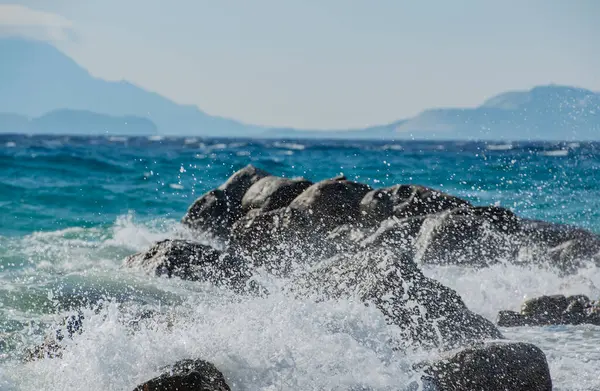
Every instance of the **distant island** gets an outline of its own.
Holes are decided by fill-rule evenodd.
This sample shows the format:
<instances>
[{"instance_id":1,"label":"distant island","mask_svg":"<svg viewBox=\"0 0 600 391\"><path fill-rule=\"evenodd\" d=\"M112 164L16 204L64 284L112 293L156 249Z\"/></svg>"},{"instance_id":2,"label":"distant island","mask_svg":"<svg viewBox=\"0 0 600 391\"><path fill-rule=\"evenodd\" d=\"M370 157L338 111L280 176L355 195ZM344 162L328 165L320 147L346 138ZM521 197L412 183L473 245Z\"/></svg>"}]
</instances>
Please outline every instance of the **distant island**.
<instances>
[{"instance_id":1,"label":"distant island","mask_svg":"<svg viewBox=\"0 0 600 391\"><path fill-rule=\"evenodd\" d=\"M214 137L364 139L401 140L405 139L470 140L600 140L600 94L583 88L553 85L541 86L525 91L506 92L491 98L474 108L441 108L427 110L414 117L363 129L324 130L284 128L271 128L243 123L232 119L209 115L195 106L178 104L166 98L125 81L113 82L96 78L70 58L48 43L17 38L7 38L0 41L0 133L32 133L151 135L188 135Z\"/></svg>"},{"instance_id":2,"label":"distant island","mask_svg":"<svg viewBox=\"0 0 600 391\"><path fill-rule=\"evenodd\" d=\"M40 117L32 118L16 114L6 114L0 113L0 133L50 134L89 135L105 134L110 135L154 135L158 133L157 127L153 122L146 118L130 116L124 116L120 117L86 111L62 109L50 112Z\"/></svg>"}]
</instances>

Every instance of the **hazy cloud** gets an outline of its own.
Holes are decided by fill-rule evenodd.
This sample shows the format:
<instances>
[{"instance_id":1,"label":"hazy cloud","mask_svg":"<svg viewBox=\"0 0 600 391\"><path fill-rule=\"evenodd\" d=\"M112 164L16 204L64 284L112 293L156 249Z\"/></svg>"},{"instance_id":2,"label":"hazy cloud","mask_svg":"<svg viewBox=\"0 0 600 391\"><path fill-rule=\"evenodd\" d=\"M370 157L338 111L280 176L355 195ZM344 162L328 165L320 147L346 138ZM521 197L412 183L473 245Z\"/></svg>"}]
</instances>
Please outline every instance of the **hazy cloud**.
<instances>
[{"instance_id":1,"label":"hazy cloud","mask_svg":"<svg viewBox=\"0 0 600 391\"><path fill-rule=\"evenodd\" d=\"M18 36L55 42L69 40L73 39L73 23L68 19L60 15L48 12L36 10L21 5L13 4L0 4L0 36Z\"/></svg>"}]
</instances>

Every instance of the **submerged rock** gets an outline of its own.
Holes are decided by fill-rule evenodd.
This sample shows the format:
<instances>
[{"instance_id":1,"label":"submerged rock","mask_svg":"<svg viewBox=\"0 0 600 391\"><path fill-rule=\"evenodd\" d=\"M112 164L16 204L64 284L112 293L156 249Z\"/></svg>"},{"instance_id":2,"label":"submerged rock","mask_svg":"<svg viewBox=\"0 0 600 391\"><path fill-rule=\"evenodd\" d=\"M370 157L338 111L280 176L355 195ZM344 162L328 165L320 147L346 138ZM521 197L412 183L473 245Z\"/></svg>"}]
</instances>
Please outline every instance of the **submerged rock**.
<instances>
[{"instance_id":1,"label":"submerged rock","mask_svg":"<svg viewBox=\"0 0 600 391\"><path fill-rule=\"evenodd\" d=\"M586 295L577 295L566 297L563 295L554 295L552 296L543 296L525 301L522 306L521 311L517 312L505 310L498 313L497 324L502 327L529 326L564 325L591 324L600 325L600 303L591 301Z\"/></svg>"},{"instance_id":2,"label":"submerged rock","mask_svg":"<svg viewBox=\"0 0 600 391\"><path fill-rule=\"evenodd\" d=\"M390 324L398 325L404 334L403 343L432 347L456 347L468 342L491 338L502 338L501 334L491 322L469 310L456 292L436 281L424 276L408 254L383 248L337 255L318 266L298 279L293 288L297 294L315 296L319 299L337 299L341 297L357 297L366 304L375 305L384 315Z\"/></svg>"},{"instance_id":3,"label":"submerged rock","mask_svg":"<svg viewBox=\"0 0 600 391\"><path fill-rule=\"evenodd\" d=\"M226 252L222 252L209 246L184 240L172 240L168 239L156 243L149 250L126 257L125 266L133 268L139 268L158 276L177 277L188 280L209 282L219 286L226 286L237 289L244 287L251 274L245 261Z\"/></svg>"},{"instance_id":4,"label":"submerged rock","mask_svg":"<svg viewBox=\"0 0 600 391\"><path fill-rule=\"evenodd\" d=\"M492 342L465 348L452 356L437 363L425 369L427 382L432 385L432 389L437 391L552 391L552 381L547 361L543 352L536 346L526 343L502 342Z\"/></svg>"},{"instance_id":5,"label":"submerged rock","mask_svg":"<svg viewBox=\"0 0 600 391\"><path fill-rule=\"evenodd\" d=\"M231 391L222 373L212 364L203 360L193 360L189 359L180 361L170 367L164 369L165 373L142 384L136 387L133 391Z\"/></svg>"}]
</instances>

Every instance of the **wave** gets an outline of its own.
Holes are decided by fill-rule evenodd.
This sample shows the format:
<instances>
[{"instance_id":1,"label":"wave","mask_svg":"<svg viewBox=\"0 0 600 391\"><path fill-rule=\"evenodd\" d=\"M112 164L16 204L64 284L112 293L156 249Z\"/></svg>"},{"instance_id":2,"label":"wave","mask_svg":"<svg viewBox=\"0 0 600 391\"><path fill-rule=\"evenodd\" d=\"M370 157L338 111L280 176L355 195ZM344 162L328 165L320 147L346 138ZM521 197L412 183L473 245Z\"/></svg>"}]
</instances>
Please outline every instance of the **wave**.
<instances>
[{"instance_id":1,"label":"wave","mask_svg":"<svg viewBox=\"0 0 600 391\"><path fill-rule=\"evenodd\" d=\"M560 149L558 150L553 150L541 152L542 155L550 157L565 157L569 155L569 150L567 149Z\"/></svg>"}]
</instances>

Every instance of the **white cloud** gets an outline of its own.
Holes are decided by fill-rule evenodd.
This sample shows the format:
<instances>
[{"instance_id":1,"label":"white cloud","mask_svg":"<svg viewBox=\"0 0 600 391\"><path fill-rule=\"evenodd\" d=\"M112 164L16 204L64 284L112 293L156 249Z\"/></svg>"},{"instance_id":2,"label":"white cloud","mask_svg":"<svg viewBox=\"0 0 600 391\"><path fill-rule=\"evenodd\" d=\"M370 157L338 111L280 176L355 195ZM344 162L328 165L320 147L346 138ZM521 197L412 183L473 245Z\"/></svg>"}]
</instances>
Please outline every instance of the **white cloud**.
<instances>
[{"instance_id":1,"label":"white cloud","mask_svg":"<svg viewBox=\"0 0 600 391\"><path fill-rule=\"evenodd\" d=\"M36 10L21 5L13 4L0 4L0 36L19 36L55 42L70 40L73 36L73 23L68 19L60 15L48 12Z\"/></svg>"}]
</instances>

